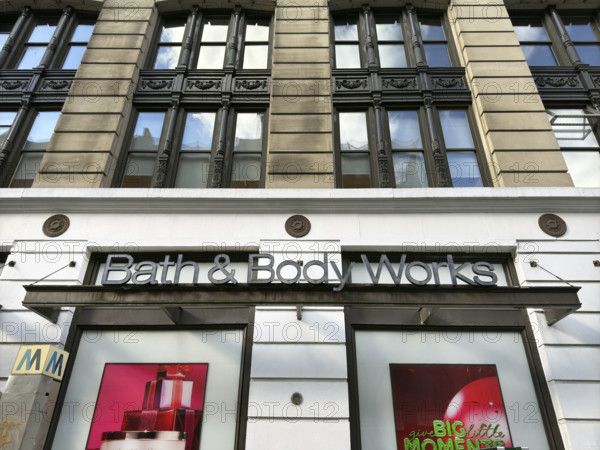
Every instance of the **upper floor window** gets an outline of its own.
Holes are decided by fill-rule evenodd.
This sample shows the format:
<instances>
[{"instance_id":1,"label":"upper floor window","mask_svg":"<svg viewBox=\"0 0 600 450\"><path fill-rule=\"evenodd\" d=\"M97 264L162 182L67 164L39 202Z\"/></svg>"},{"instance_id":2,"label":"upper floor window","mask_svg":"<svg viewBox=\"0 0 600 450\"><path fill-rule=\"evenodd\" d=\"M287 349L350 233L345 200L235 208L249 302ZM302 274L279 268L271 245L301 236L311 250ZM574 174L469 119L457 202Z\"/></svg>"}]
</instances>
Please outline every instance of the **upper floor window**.
<instances>
[{"instance_id":1,"label":"upper floor window","mask_svg":"<svg viewBox=\"0 0 600 450\"><path fill-rule=\"evenodd\" d=\"M75 13L68 7L62 15L52 14L29 13L18 18L12 25L10 33L7 26L0 28L0 48L11 37L14 44L10 48L10 52L5 56L0 64L0 68L24 70L29 70L42 65L48 69L67 69L76 70L80 64L93 30L95 19L90 15L83 13ZM49 45L54 37L58 45Z\"/></svg>"},{"instance_id":2,"label":"upper floor window","mask_svg":"<svg viewBox=\"0 0 600 450\"><path fill-rule=\"evenodd\" d=\"M584 17L578 16L574 17L564 16L562 20L569 35L575 46L577 52L582 62L594 66L600 66L600 30L596 21L591 17Z\"/></svg>"},{"instance_id":3,"label":"upper floor window","mask_svg":"<svg viewBox=\"0 0 600 450\"><path fill-rule=\"evenodd\" d=\"M600 66L600 29L596 18L589 15L569 15L552 10L546 14L535 16L521 16L513 14L511 18L515 31L526 59L530 66L546 66L571 65L577 61L593 66Z\"/></svg>"},{"instance_id":4,"label":"upper floor window","mask_svg":"<svg viewBox=\"0 0 600 450\"><path fill-rule=\"evenodd\" d=\"M19 147L19 152L12 155L10 162L6 169L6 174L10 179L9 187L16 188L28 188L32 186L39 171L42 160L60 114L60 111L39 111L34 114L33 122L25 139L23 139ZM11 174L10 167L16 168ZM5 114L7 113L0 113L0 117Z\"/></svg>"},{"instance_id":5,"label":"upper floor window","mask_svg":"<svg viewBox=\"0 0 600 450\"><path fill-rule=\"evenodd\" d=\"M392 162L390 170L391 187L410 188L438 186L433 145L424 136L428 136L424 110L387 108L384 122L386 126L385 141L386 156ZM339 111L337 115L338 129L338 170L341 175L338 179L338 187L347 188L366 188L378 186L380 175L376 169L380 155L376 145L376 126L373 122L375 120L371 111ZM451 181L450 185L454 187L482 187L483 183L475 142L466 109L436 108L436 119L433 126L437 128L436 133L440 138L441 154L446 156L444 164L448 164Z\"/></svg>"},{"instance_id":6,"label":"upper floor window","mask_svg":"<svg viewBox=\"0 0 600 450\"><path fill-rule=\"evenodd\" d=\"M161 156L170 133L175 136L170 165L165 185L180 188L205 188L212 187L257 188L261 186L263 174L262 169L266 138L264 124L265 112L235 111L229 122L225 123L223 111L207 111L181 110L175 122L180 122L176 130L169 130L172 112L160 111L142 111L138 112L126 152L123 172L120 178L120 187L143 188L154 187ZM213 175L217 164L222 164L225 168L223 181L217 186L213 186ZM229 128L223 132L225 140L219 147L219 131L222 127Z\"/></svg>"},{"instance_id":7,"label":"upper floor window","mask_svg":"<svg viewBox=\"0 0 600 450\"><path fill-rule=\"evenodd\" d=\"M539 18L528 19L524 18L522 19L513 19L513 26L516 34L520 42L523 53L529 65L534 66L554 66L558 64L552 48L552 42L542 22Z\"/></svg>"},{"instance_id":8,"label":"upper floor window","mask_svg":"<svg viewBox=\"0 0 600 450\"><path fill-rule=\"evenodd\" d=\"M364 9L356 13L334 16L333 23L333 39L335 63L335 67L339 69L378 66L382 68L402 68L425 64L431 67L448 67L452 66L443 16L436 15L418 14L419 18L409 18L410 15L415 16L414 9L410 14L404 10L396 14L385 14L371 13L369 9ZM424 55L416 54L412 45L405 45L412 40L417 40L424 51ZM411 36L412 27L408 24L414 19L415 36ZM369 56L372 47L374 57Z\"/></svg>"},{"instance_id":9,"label":"upper floor window","mask_svg":"<svg viewBox=\"0 0 600 450\"><path fill-rule=\"evenodd\" d=\"M157 41L155 54L151 66L155 69L173 69L179 65L192 69L219 70L230 64L241 69L268 69L269 62L270 17L244 13L236 9L229 15L215 15L211 13L206 14L202 11L194 10L189 18L164 18ZM185 57L182 51L183 42L192 42L190 54ZM228 42L235 38L235 46L228 46ZM237 32L236 36L232 35Z\"/></svg>"},{"instance_id":10,"label":"upper floor window","mask_svg":"<svg viewBox=\"0 0 600 450\"><path fill-rule=\"evenodd\" d=\"M561 149L570 175L576 187L600 187L600 146L598 142L598 127L600 123L600 115L587 113L580 109L549 109L548 113L551 125Z\"/></svg>"}]
</instances>

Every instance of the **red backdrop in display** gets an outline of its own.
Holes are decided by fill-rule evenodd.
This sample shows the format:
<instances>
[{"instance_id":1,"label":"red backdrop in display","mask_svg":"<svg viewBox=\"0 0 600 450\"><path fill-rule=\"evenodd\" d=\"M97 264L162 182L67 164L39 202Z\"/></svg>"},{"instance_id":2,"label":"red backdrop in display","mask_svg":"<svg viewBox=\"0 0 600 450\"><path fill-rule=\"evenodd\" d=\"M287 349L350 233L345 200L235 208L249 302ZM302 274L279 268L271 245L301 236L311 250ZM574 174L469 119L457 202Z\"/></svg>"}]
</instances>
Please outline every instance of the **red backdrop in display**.
<instances>
[{"instance_id":1,"label":"red backdrop in display","mask_svg":"<svg viewBox=\"0 0 600 450\"><path fill-rule=\"evenodd\" d=\"M512 446L505 410L495 365L390 364L393 401L398 450L413 448L418 438L419 449L425 440L430 439L433 443L428 442L426 446L433 449L439 447L438 440L444 443L454 438L454 449L459 443L464 449L490 447L494 445Z\"/></svg>"},{"instance_id":2,"label":"red backdrop in display","mask_svg":"<svg viewBox=\"0 0 600 450\"><path fill-rule=\"evenodd\" d=\"M146 409L143 406L146 384L157 379L159 364L134 364L106 363L92 420L91 408L88 413L92 422L86 450L94 450L99 449L101 445L102 433L121 430L125 411L134 411ZM202 411L204 402L208 364L189 364L183 363L191 372L185 375L185 379L193 382L190 410ZM172 366L177 364L166 364Z\"/></svg>"}]
</instances>

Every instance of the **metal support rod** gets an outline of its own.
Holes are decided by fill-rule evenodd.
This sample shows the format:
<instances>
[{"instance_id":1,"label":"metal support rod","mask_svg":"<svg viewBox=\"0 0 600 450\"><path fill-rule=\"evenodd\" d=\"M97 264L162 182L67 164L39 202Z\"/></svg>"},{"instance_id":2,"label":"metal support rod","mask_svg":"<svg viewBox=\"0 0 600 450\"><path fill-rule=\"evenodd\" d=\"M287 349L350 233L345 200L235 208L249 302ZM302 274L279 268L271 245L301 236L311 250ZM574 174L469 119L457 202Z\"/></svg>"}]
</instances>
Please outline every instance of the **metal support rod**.
<instances>
[{"instance_id":1,"label":"metal support rod","mask_svg":"<svg viewBox=\"0 0 600 450\"><path fill-rule=\"evenodd\" d=\"M193 45L193 39L197 25L198 18L200 10L198 6L193 6L191 10L191 16L187 33L184 40L184 44L182 50L178 67L187 67L191 58L191 52Z\"/></svg>"},{"instance_id":2,"label":"metal support rod","mask_svg":"<svg viewBox=\"0 0 600 450\"><path fill-rule=\"evenodd\" d=\"M171 149L177 116L179 109L179 100L172 100L172 103L167 130L163 145L158 160L157 168L154 175L153 188L160 188L164 187L171 153Z\"/></svg>"},{"instance_id":3,"label":"metal support rod","mask_svg":"<svg viewBox=\"0 0 600 450\"><path fill-rule=\"evenodd\" d=\"M43 68L48 68L48 66L52 60L58 46L64 36L65 31L69 20L73 12L73 8L69 6L63 10L63 13L48 45L40 63L38 67Z\"/></svg>"},{"instance_id":4,"label":"metal support rod","mask_svg":"<svg viewBox=\"0 0 600 450\"><path fill-rule=\"evenodd\" d=\"M226 67L234 68L236 58L238 37L240 24L241 8L240 6L236 6L234 10L234 19L233 30L231 38L228 47L227 58L227 62Z\"/></svg>"},{"instance_id":5,"label":"metal support rod","mask_svg":"<svg viewBox=\"0 0 600 450\"><path fill-rule=\"evenodd\" d=\"M220 188L222 183L225 155L225 141L227 125L228 113L230 104L228 99L222 100L223 108L221 117L218 142L214 162L214 169L211 188Z\"/></svg>"},{"instance_id":6,"label":"metal support rod","mask_svg":"<svg viewBox=\"0 0 600 450\"><path fill-rule=\"evenodd\" d=\"M373 38L372 35L370 13L370 7L364 4L363 8L364 16L366 31L366 42L368 63L368 67L376 66Z\"/></svg>"},{"instance_id":7,"label":"metal support rod","mask_svg":"<svg viewBox=\"0 0 600 450\"><path fill-rule=\"evenodd\" d=\"M31 7L26 6L22 11L19 17L13 27L10 34L5 43L0 53L0 68L2 68L11 52L19 35L21 35L26 22L31 12Z\"/></svg>"},{"instance_id":8,"label":"metal support rod","mask_svg":"<svg viewBox=\"0 0 600 450\"><path fill-rule=\"evenodd\" d=\"M580 64L581 61L573 43L571 40L563 23L555 8L551 8L550 13L552 20L555 26L558 30L560 35L561 41L566 51L570 61L570 64L575 65Z\"/></svg>"},{"instance_id":9,"label":"metal support rod","mask_svg":"<svg viewBox=\"0 0 600 450\"><path fill-rule=\"evenodd\" d=\"M410 40L414 53L416 61L417 66L427 65L422 42L421 43L420 33L418 33L419 26L418 25L418 21L414 9L413 5L407 3L406 10L408 14L409 29L410 37L409 35Z\"/></svg>"}]
</instances>

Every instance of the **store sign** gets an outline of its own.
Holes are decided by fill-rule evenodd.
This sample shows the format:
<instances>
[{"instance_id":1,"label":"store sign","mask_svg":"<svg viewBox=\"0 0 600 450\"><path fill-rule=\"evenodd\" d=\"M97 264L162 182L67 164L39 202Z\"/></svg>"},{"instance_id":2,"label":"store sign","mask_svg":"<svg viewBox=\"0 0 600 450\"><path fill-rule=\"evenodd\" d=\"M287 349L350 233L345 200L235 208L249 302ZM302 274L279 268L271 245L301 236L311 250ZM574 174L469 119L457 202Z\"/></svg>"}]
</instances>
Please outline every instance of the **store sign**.
<instances>
[{"instance_id":1,"label":"store sign","mask_svg":"<svg viewBox=\"0 0 600 450\"><path fill-rule=\"evenodd\" d=\"M446 255L445 261L435 262L407 261L407 255L402 253L398 261L391 262L386 254L381 254L378 262L369 260L363 253L361 259L372 285L385 284L382 278L387 277L397 287L406 280L411 284L421 286L428 284L438 286L445 284L457 285L460 281L466 285L477 286L496 286L498 279L494 265L484 261L455 263L452 254ZM293 260L286 260L276 263L273 254L249 254L244 282L249 285L257 285L268 284L276 280L285 284L297 284L301 279L310 284L337 284L332 290L340 292L348 282L353 270L359 268L356 262L350 262L346 268L342 268L325 253L323 261L315 260L302 264ZM193 261L184 261L183 254L178 254L176 260L171 260L171 255L165 255L162 262L146 261L136 262L130 254L108 254L103 270L101 280L101 285L123 285L129 283L140 285L165 285L180 284L182 270L193 271L191 282L197 285L200 273L200 264ZM223 253L214 257L214 264L206 274L209 281L217 285L229 283L236 285L243 280L231 266L230 256ZM442 283L442 275L448 278L448 282Z\"/></svg>"},{"instance_id":2,"label":"store sign","mask_svg":"<svg viewBox=\"0 0 600 450\"><path fill-rule=\"evenodd\" d=\"M62 380L69 353L50 345L23 345L19 350L15 363L13 367L12 374L28 374L43 374L55 379Z\"/></svg>"}]
</instances>

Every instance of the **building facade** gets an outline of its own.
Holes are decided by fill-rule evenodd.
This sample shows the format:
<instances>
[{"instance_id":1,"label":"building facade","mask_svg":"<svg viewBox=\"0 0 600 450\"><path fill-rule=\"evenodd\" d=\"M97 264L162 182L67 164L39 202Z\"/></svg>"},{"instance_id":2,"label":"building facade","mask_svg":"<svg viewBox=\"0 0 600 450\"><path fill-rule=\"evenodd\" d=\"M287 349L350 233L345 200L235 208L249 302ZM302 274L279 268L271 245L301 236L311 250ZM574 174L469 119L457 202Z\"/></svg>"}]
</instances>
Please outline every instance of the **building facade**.
<instances>
[{"instance_id":1,"label":"building facade","mask_svg":"<svg viewBox=\"0 0 600 450\"><path fill-rule=\"evenodd\" d=\"M109 0L88 2L0 2L0 156L2 264L0 276L0 449L258 449L460 449L504 447L539 449L592 449L600 445L600 121L600 2L468 1L363 2L322 0L212 2ZM32 345L50 345L68 352L68 359L45 359ZM37 366L61 375L61 381L33 371Z\"/></svg>"}]
</instances>

